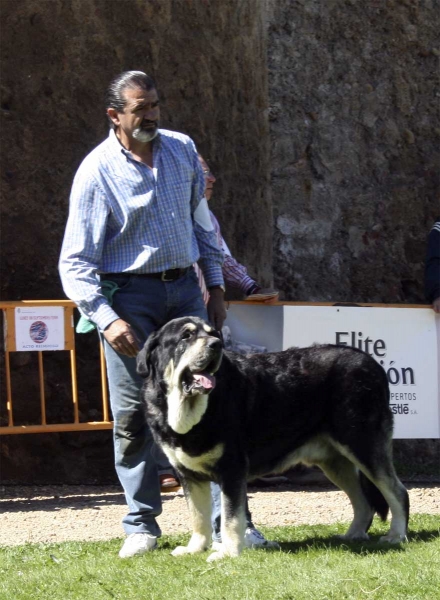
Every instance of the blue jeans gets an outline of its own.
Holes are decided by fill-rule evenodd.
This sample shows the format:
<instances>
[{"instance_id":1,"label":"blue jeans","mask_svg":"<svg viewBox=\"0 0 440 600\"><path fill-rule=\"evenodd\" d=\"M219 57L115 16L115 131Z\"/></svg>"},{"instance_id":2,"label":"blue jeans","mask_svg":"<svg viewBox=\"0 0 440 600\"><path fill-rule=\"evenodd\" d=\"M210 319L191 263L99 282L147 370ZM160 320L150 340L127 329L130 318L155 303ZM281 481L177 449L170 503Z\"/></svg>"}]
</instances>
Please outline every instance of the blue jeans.
<instances>
[{"instance_id":1,"label":"blue jeans","mask_svg":"<svg viewBox=\"0 0 440 600\"><path fill-rule=\"evenodd\" d=\"M157 460L159 460L159 468L164 468L168 461L155 445L152 435L146 423L140 400L140 389L144 380L136 373L136 359L119 354L105 340L105 350L111 405L114 422L114 442L116 471L124 491L129 512L123 519L123 526L126 533L147 532L159 537L162 533L155 519L162 512ZM173 282L163 282L159 279L122 274L106 276L120 287L114 295L112 306L117 314L134 328L142 345L150 334L172 319L185 316L196 316L207 319L207 313L195 272L191 269L186 275Z\"/></svg>"}]
</instances>

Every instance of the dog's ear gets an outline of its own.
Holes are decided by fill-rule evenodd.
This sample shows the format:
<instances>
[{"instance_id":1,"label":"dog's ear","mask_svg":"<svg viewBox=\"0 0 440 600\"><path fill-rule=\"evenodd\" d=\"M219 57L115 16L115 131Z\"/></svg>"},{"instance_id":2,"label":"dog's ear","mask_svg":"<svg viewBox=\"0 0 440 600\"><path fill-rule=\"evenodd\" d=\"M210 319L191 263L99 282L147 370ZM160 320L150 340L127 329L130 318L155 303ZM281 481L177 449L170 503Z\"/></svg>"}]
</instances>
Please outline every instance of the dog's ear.
<instances>
[{"instance_id":1,"label":"dog's ear","mask_svg":"<svg viewBox=\"0 0 440 600\"><path fill-rule=\"evenodd\" d=\"M150 372L151 364L151 355L154 349L157 347L159 339L159 331L154 331L148 338L144 346L138 354L136 359L137 373L141 376L145 378L149 376Z\"/></svg>"}]
</instances>

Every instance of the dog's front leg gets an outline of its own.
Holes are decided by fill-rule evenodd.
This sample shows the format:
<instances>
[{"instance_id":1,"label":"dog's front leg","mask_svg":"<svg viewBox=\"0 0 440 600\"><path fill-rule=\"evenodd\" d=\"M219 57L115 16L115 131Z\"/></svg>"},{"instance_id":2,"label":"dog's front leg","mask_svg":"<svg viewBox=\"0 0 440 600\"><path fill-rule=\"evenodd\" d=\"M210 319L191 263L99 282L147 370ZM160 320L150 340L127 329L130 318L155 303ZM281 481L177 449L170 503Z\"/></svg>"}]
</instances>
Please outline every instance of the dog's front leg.
<instances>
[{"instance_id":1,"label":"dog's front leg","mask_svg":"<svg viewBox=\"0 0 440 600\"><path fill-rule=\"evenodd\" d=\"M245 508L247 487L245 479L238 481L234 477L233 481L224 482L222 486L221 501L221 533L222 543L216 545L217 550L210 555L207 560L209 562L227 557L235 557L240 554L244 546L244 538L246 526L246 521Z\"/></svg>"},{"instance_id":2,"label":"dog's front leg","mask_svg":"<svg viewBox=\"0 0 440 600\"><path fill-rule=\"evenodd\" d=\"M187 546L178 546L172 553L173 556L178 556L190 553L198 553L204 551L210 546L211 540L211 503L210 482L204 482L183 481L184 491L191 517L193 532L189 542Z\"/></svg>"}]
</instances>

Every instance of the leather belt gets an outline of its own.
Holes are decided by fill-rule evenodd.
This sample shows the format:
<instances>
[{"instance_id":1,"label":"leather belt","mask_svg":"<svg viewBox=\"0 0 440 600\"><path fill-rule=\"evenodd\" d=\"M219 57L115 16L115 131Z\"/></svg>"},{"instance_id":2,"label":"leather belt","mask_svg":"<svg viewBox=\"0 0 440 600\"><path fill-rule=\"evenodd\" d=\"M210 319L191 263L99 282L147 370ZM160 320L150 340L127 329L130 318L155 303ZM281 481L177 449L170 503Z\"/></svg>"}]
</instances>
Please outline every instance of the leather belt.
<instances>
[{"instance_id":1,"label":"leather belt","mask_svg":"<svg viewBox=\"0 0 440 600\"><path fill-rule=\"evenodd\" d=\"M187 274L192 267L183 268L169 269L165 271L154 273L106 273L100 275L101 279L112 279L112 277L119 275L127 275L135 277L150 278L154 278L159 279L164 282L173 282Z\"/></svg>"}]
</instances>

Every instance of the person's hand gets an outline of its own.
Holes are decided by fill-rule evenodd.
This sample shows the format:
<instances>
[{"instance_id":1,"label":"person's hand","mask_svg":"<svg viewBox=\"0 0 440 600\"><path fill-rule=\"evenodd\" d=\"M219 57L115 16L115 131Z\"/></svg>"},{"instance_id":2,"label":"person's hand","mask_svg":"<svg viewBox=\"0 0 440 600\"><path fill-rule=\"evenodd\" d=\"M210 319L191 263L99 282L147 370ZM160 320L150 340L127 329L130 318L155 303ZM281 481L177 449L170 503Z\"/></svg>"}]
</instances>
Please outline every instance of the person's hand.
<instances>
[{"instance_id":1,"label":"person's hand","mask_svg":"<svg viewBox=\"0 0 440 600\"><path fill-rule=\"evenodd\" d=\"M433 301L433 309L435 312L440 314L440 296Z\"/></svg>"},{"instance_id":2,"label":"person's hand","mask_svg":"<svg viewBox=\"0 0 440 600\"><path fill-rule=\"evenodd\" d=\"M271 304L276 303L279 299L279 293L277 290L269 289L270 288L265 289L263 288L259 293L264 295L265 294L274 294L273 296L269 297L267 299L261 300L266 304Z\"/></svg>"},{"instance_id":3,"label":"person's hand","mask_svg":"<svg viewBox=\"0 0 440 600\"><path fill-rule=\"evenodd\" d=\"M254 292L247 297L246 300L254 302L259 302L263 303L270 304L277 302L279 298L279 291L269 288L257 288Z\"/></svg>"},{"instance_id":4,"label":"person's hand","mask_svg":"<svg viewBox=\"0 0 440 600\"><path fill-rule=\"evenodd\" d=\"M121 319L117 319L110 324L103 332L104 337L114 350L124 355L135 358L140 349L140 344L132 327L128 323Z\"/></svg>"},{"instance_id":5,"label":"person's hand","mask_svg":"<svg viewBox=\"0 0 440 600\"><path fill-rule=\"evenodd\" d=\"M226 318L226 310L224 300L224 291L220 288L210 288L209 291L210 297L207 305L208 317L210 322L213 327L219 331L221 331L224 322Z\"/></svg>"}]
</instances>

